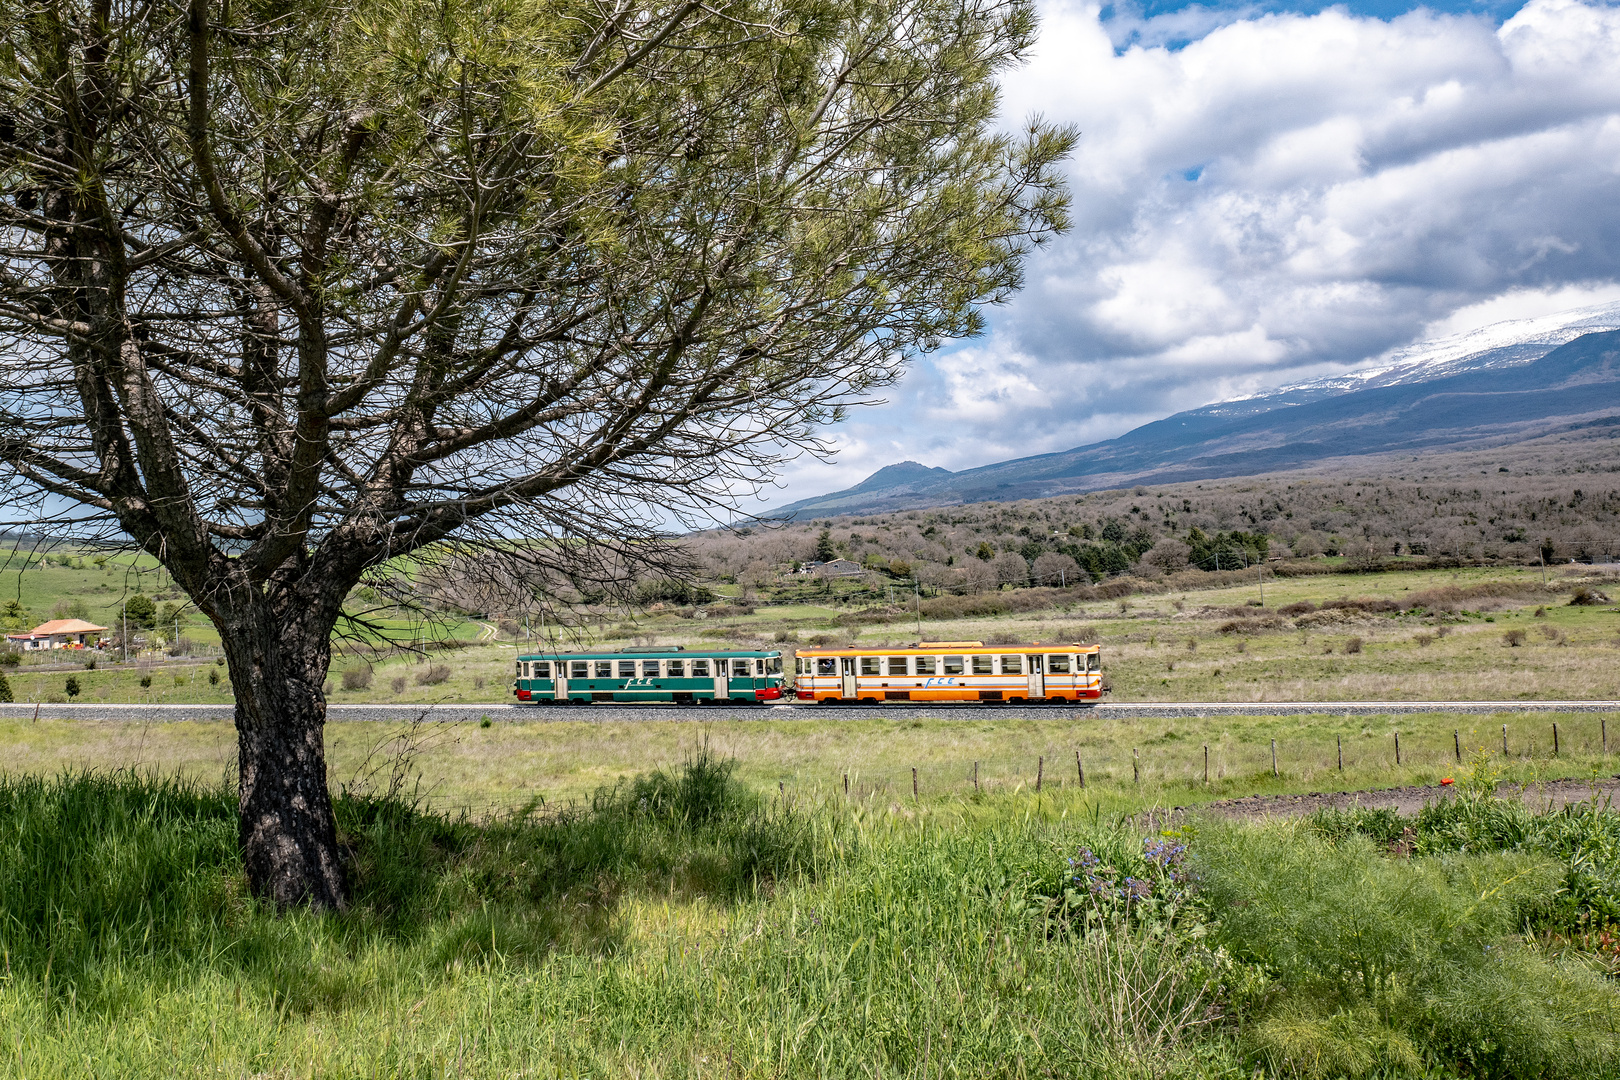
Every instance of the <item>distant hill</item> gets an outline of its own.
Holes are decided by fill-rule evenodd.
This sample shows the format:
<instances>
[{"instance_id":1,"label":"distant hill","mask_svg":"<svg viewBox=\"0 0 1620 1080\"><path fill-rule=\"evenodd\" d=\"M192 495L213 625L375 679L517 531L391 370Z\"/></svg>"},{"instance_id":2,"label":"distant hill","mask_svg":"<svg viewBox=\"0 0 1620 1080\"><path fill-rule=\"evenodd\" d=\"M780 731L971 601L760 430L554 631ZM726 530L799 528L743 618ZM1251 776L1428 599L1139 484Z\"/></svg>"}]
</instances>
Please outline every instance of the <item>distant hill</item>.
<instances>
[{"instance_id":1,"label":"distant hill","mask_svg":"<svg viewBox=\"0 0 1620 1080\"><path fill-rule=\"evenodd\" d=\"M1616 304L1492 327L1391 354L1383 366L1185 412L1136 428L1117 439L953 473L909 462L888 466L850 489L789 504L770 516L796 518L1047 497L1134 485L1253 475L1300 468L1331 458L1506 445L1620 416L1620 304Z\"/></svg>"}]
</instances>

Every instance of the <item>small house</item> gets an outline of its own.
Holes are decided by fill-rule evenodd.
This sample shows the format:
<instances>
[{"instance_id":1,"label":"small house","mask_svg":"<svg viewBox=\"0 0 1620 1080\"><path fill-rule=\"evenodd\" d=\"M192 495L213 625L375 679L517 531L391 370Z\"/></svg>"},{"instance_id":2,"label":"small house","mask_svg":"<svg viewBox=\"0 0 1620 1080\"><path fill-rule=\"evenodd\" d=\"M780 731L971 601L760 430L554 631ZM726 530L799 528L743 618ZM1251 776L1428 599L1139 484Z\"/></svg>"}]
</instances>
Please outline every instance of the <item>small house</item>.
<instances>
[{"instance_id":1,"label":"small house","mask_svg":"<svg viewBox=\"0 0 1620 1080\"><path fill-rule=\"evenodd\" d=\"M865 574L864 568L850 560L841 558L823 562L809 562L798 573L825 578L836 578L859 577Z\"/></svg>"},{"instance_id":2,"label":"small house","mask_svg":"<svg viewBox=\"0 0 1620 1080\"><path fill-rule=\"evenodd\" d=\"M104 633L108 628L77 619L60 619L46 622L25 633L6 634L7 641L16 649L59 649L66 648L79 649L96 644L100 634Z\"/></svg>"}]
</instances>

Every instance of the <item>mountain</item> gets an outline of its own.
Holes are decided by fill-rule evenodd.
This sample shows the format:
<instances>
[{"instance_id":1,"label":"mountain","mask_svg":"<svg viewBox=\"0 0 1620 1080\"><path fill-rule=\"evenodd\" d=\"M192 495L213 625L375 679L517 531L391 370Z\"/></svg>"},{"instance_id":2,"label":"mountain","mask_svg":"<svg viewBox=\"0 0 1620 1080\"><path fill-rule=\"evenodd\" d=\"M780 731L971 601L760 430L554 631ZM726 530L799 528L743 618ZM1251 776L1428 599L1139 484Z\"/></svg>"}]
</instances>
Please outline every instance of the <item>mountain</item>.
<instances>
[{"instance_id":1,"label":"mountain","mask_svg":"<svg viewBox=\"0 0 1620 1080\"><path fill-rule=\"evenodd\" d=\"M1249 475L1305 467L1331 457L1505 445L1620 415L1620 303L1495 326L1388 354L1367 369L1180 413L1132 430L1117 439L953 473L909 462L884 468L853 488L783 506L771 515L786 518L879 512L974 502L1037 498L1133 485Z\"/></svg>"}]
</instances>

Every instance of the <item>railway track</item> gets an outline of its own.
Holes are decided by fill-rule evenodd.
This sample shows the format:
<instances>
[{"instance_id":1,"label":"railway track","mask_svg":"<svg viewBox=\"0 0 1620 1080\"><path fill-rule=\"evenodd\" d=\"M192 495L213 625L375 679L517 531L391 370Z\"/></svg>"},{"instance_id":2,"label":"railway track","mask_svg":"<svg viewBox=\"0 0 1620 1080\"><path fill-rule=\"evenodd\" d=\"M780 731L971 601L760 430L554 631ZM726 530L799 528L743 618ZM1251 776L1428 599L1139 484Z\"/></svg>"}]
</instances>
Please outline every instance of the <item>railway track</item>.
<instances>
[{"instance_id":1,"label":"railway track","mask_svg":"<svg viewBox=\"0 0 1620 1080\"><path fill-rule=\"evenodd\" d=\"M1196 718L1212 716L1355 715L1545 713L1620 713L1620 700L1564 700L1560 701L1278 702L1114 702L1078 708L1070 704L991 704L969 703L901 704L823 703L726 704L702 706L667 704L518 705L507 703L419 705L385 704L329 706L328 717L333 722L410 722L419 718L428 722L493 721L695 721L882 717L896 719L943 717L1073 718L1079 722L1103 718ZM233 717L232 705L123 704L26 704L0 704L0 720L65 719L148 722L227 721Z\"/></svg>"}]
</instances>

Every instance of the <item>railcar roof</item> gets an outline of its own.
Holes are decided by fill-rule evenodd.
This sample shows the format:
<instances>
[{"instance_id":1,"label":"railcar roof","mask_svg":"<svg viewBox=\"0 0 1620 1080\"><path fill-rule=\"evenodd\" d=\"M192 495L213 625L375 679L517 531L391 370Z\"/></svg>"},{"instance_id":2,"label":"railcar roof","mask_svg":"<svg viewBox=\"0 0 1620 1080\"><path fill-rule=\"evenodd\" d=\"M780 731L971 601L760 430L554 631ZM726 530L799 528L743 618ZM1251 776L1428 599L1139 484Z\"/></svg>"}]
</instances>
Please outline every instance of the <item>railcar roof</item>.
<instances>
[{"instance_id":1,"label":"railcar roof","mask_svg":"<svg viewBox=\"0 0 1620 1080\"><path fill-rule=\"evenodd\" d=\"M860 648L803 648L795 650L798 656L841 656L962 653L974 652L1000 653L1005 652L1034 651L1044 652L1061 651L1083 652L1100 650L1101 645L1057 642L1034 642L1019 644L952 643L943 645L932 642L922 646L868 647Z\"/></svg>"},{"instance_id":2,"label":"railcar roof","mask_svg":"<svg viewBox=\"0 0 1620 1080\"><path fill-rule=\"evenodd\" d=\"M783 655L780 649L760 650L703 650L670 649L666 650L563 651L527 652L518 653L518 659L626 659L661 658L679 659L692 658L702 659L713 658L766 658Z\"/></svg>"}]
</instances>

